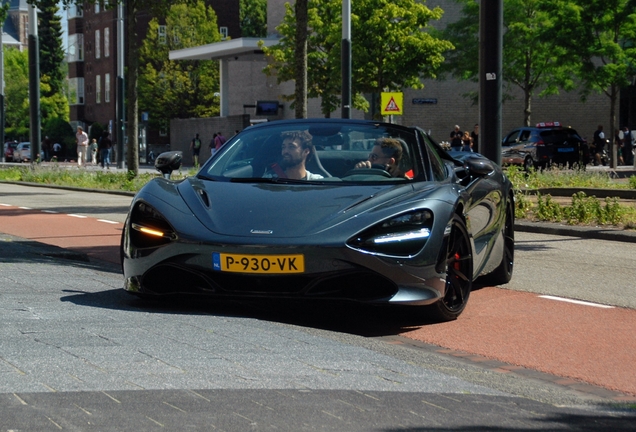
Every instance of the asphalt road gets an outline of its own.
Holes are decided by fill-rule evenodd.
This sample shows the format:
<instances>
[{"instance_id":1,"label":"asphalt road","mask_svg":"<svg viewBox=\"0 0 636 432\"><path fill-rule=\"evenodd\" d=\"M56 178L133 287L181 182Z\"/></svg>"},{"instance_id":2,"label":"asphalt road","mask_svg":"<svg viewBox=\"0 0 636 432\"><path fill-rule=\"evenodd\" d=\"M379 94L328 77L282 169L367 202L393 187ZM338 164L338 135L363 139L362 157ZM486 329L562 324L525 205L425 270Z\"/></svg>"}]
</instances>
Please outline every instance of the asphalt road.
<instances>
[{"instance_id":1,"label":"asphalt road","mask_svg":"<svg viewBox=\"0 0 636 432\"><path fill-rule=\"evenodd\" d=\"M6 430L240 430L355 430L405 431L426 430L633 430L634 412L621 409L615 393L585 390L544 378L545 374L505 373L481 362L442 352L437 346L405 342L407 338L362 335L348 327L353 323L390 319L369 308L316 308L245 304L180 303L170 305L139 301L123 292L116 260L67 260L53 244L64 236L51 232L44 238L28 240L21 236L0 234L0 430ZM0 232L6 232L26 217L36 226L69 214L80 216L68 227L76 241L88 237L81 232L83 222L108 225L121 221L131 198L127 197L0 184L0 203L29 208L10 211L0 224ZM526 254L547 247L544 238L520 233L515 283L525 280ZM631 294L627 285L612 267L595 291L625 285L623 294L601 299L603 303L618 304ZM555 295L565 295L560 283L570 286L582 266L572 265L574 272L570 280L557 275L538 286ZM554 258L534 265L561 269L559 248L568 241L546 242ZM631 251L620 244L601 249L595 240L589 248L604 255L620 247L615 253L625 258ZM595 301L594 292L585 292L575 297ZM59 212L37 214L34 209ZM634 261L621 261L633 269Z\"/></svg>"}]
</instances>

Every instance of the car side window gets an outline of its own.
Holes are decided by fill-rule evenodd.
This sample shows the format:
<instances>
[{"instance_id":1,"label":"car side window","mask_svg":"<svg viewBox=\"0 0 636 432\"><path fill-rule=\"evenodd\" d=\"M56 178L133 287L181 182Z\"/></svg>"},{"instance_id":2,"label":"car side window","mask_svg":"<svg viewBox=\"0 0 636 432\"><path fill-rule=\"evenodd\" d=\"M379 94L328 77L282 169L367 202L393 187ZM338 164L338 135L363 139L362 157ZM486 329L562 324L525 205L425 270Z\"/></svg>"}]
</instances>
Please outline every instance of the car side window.
<instances>
[{"instance_id":1,"label":"car side window","mask_svg":"<svg viewBox=\"0 0 636 432\"><path fill-rule=\"evenodd\" d=\"M530 137L531 133L529 130L523 130L520 135L519 140L520 141L528 141Z\"/></svg>"},{"instance_id":2,"label":"car side window","mask_svg":"<svg viewBox=\"0 0 636 432\"><path fill-rule=\"evenodd\" d=\"M508 146L515 145L518 141L520 130L516 130L512 132L505 138L503 145Z\"/></svg>"}]
</instances>

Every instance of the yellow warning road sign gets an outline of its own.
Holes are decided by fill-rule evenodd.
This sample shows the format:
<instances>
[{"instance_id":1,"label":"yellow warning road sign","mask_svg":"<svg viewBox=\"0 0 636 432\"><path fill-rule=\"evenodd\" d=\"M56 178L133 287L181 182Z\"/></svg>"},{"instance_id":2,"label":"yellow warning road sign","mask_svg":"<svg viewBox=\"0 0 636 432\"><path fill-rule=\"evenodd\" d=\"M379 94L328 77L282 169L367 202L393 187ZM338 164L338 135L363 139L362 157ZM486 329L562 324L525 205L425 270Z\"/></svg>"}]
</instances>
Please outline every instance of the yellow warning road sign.
<instances>
[{"instance_id":1,"label":"yellow warning road sign","mask_svg":"<svg viewBox=\"0 0 636 432\"><path fill-rule=\"evenodd\" d=\"M403 92L381 92L381 115L403 115Z\"/></svg>"}]
</instances>

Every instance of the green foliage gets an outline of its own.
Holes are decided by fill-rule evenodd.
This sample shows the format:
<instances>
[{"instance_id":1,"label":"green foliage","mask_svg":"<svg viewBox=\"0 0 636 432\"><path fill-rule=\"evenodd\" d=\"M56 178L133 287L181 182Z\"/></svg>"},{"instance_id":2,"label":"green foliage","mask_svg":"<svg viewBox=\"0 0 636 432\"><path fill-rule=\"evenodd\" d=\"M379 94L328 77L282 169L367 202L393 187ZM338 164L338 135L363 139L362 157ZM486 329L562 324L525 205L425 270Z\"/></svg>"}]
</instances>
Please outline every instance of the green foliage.
<instances>
[{"instance_id":1,"label":"green foliage","mask_svg":"<svg viewBox=\"0 0 636 432\"><path fill-rule=\"evenodd\" d=\"M211 117L219 114L219 102L218 98L219 84L218 62L210 60L180 61L169 61L168 56L170 50L203 45L220 41L220 35L218 31L216 16L212 8L200 1L189 7L183 4L173 5L169 10L165 19L166 25L166 32L165 36L159 34L159 19L150 20L148 34L140 49L141 63L139 81L139 98L140 110L149 112L149 123L156 128L160 127L172 118Z\"/></svg>"},{"instance_id":2,"label":"green foliage","mask_svg":"<svg viewBox=\"0 0 636 432\"><path fill-rule=\"evenodd\" d=\"M523 124L530 125L532 100L536 92L541 97L559 93L559 89L570 90L574 88L573 71L576 64L576 57L569 57L567 48L558 44L552 34L555 24L553 17L541 8L542 0L504 0L504 12L503 23L504 27L503 48L503 81L509 85L516 86L524 92L524 107ZM443 70L461 79L477 81L479 66L479 3L472 0L455 0L463 5L462 14L459 20L448 25L442 35L453 43L458 49L447 54L448 59ZM504 99L511 98L510 94L505 94Z\"/></svg>"},{"instance_id":3,"label":"green foliage","mask_svg":"<svg viewBox=\"0 0 636 432\"><path fill-rule=\"evenodd\" d=\"M636 176L630 176L628 180L628 182L629 188L634 189L636 189Z\"/></svg>"},{"instance_id":4,"label":"green foliage","mask_svg":"<svg viewBox=\"0 0 636 432\"><path fill-rule=\"evenodd\" d=\"M43 137L48 136L51 140L52 143L59 143L66 149L75 149L75 133L69 122L59 117L53 117L43 122Z\"/></svg>"},{"instance_id":5,"label":"green foliage","mask_svg":"<svg viewBox=\"0 0 636 432\"><path fill-rule=\"evenodd\" d=\"M239 11L240 17L241 37L259 37L263 38L267 36L267 0L240 0Z\"/></svg>"},{"instance_id":6,"label":"green foliage","mask_svg":"<svg viewBox=\"0 0 636 432\"><path fill-rule=\"evenodd\" d=\"M19 140L23 140L29 136L29 114L28 91L29 85L28 70L28 52L5 46L4 49L4 56L5 98L5 118L6 126L5 133L7 137Z\"/></svg>"},{"instance_id":7,"label":"green foliage","mask_svg":"<svg viewBox=\"0 0 636 432\"><path fill-rule=\"evenodd\" d=\"M550 36L570 54L566 60L581 59L577 63L576 73L584 84L581 88L581 94L583 98L592 91L604 94L610 99L609 127L605 129L609 131L616 129L616 114L620 88L629 85L631 79L636 73L636 10L634 0L544 0L541 7L556 20Z\"/></svg>"},{"instance_id":8,"label":"green foliage","mask_svg":"<svg viewBox=\"0 0 636 432\"><path fill-rule=\"evenodd\" d=\"M352 3L351 32L360 43L352 44L352 79L353 107L359 109L368 110L368 102L362 97L362 93L377 93L387 90L400 90L406 87L423 88L421 79L433 77L444 60L442 53L453 48L451 44L432 35L428 23L441 18L443 11L439 8L430 9L420 2L413 0L359 0ZM342 4L340 0L308 0L308 47L307 51L308 97L322 97L322 112L327 117L340 105L341 75ZM271 61L264 71L271 76L276 75L279 84L294 79L297 66L294 56L296 23L293 6L287 4L283 23L276 28L282 36L280 43L265 50ZM294 95L287 95L288 100Z\"/></svg>"},{"instance_id":9,"label":"green foliage","mask_svg":"<svg viewBox=\"0 0 636 432\"><path fill-rule=\"evenodd\" d=\"M62 93L66 72L64 68L64 51L62 45L62 31L60 11L58 4L58 0L40 0L38 17L39 21L38 29L39 61L41 79L48 77L48 81L49 87L45 90L42 86L41 91L42 96L49 98Z\"/></svg>"},{"instance_id":10,"label":"green foliage","mask_svg":"<svg viewBox=\"0 0 636 432\"><path fill-rule=\"evenodd\" d=\"M161 175L159 173L155 174L147 173L137 176L131 171L125 172L110 172L69 169L61 165L45 166L32 165L16 167L0 168L0 180L9 181L19 181L64 186L70 186L82 188L101 190L118 190L132 192L136 192L150 180ZM186 173L174 172L172 178L176 180L195 174L194 171Z\"/></svg>"},{"instance_id":11,"label":"green foliage","mask_svg":"<svg viewBox=\"0 0 636 432\"><path fill-rule=\"evenodd\" d=\"M545 195L537 194L537 209L535 213L538 220L545 221L560 221L563 213L560 205L554 201L550 195Z\"/></svg>"},{"instance_id":12,"label":"green foliage","mask_svg":"<svg viewBox=\"0 0 636 432\"><path fill-rule=\"evenodd\" d=\"M99 141L99 139L102 135L105 130L106 130L105 126L104 126L97 122L94 122L91 126L89 132L89 142L92 142L93 139Z\"/></svg>"}]
</instances>

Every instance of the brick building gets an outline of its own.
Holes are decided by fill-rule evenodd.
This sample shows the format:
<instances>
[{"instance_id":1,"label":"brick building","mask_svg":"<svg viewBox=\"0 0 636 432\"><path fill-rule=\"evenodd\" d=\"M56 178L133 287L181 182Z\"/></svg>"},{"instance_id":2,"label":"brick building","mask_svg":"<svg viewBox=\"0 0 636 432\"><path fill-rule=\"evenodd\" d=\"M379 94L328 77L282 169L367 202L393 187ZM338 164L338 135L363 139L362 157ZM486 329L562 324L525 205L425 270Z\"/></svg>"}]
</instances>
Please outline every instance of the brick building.
<instances>
[{"instance_id":1,"label":"brick building","mask_svg":"<svg viewBox=\"0 0 636 432\"><path fill-rule=\"evenodd\" d=\"M74 128L81 125L87 129L96 122L113 132L116 124L117 106L118 36L117 31L118 12L116 6L105 1L81 6L71 5L67 12L68 24L68 55L69 99L71 124ZM207 0L206 3L216 11L220 33L232 38L240 37L239 14L239 2L234 0ZM160 145L170 142L167 133L161 131L142 130L147 142ZM140 40L144 38L152 16L148 13L140 12L138 16L137 30ZM112 137L116 141L116 133Z\"/></svg>"}]
</instances>

